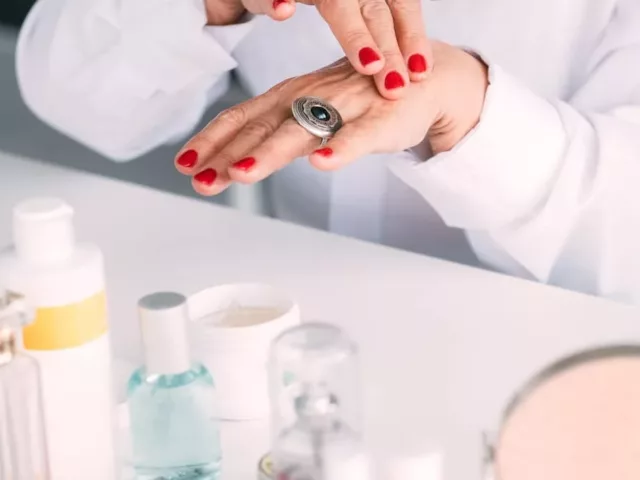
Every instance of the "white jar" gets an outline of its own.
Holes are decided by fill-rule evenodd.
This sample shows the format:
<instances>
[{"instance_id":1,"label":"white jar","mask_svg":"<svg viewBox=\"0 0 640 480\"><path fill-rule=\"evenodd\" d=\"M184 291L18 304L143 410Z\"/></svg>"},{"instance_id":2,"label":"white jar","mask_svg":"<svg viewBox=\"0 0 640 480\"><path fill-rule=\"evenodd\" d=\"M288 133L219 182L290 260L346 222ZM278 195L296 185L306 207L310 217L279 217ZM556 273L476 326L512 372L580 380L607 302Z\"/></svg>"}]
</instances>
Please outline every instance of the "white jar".
<instances>
[{"instance_id":1,"label":"white jar","mask_svg":"<svg viewBox=\"0 0 640 480\"><path fill-rule=\"evenodd\" d=\"M217 392L217 410L221 419L230 420L254 420L268 417L270 410L268 391L268 356L271 343L280 333L301 323L299 307L287 294L272 286L257 284L232 284L209 288L190 297L188 302L191 321L190 329L193 357L207 366L213 377Z\"/></svg>"}]
</instances>

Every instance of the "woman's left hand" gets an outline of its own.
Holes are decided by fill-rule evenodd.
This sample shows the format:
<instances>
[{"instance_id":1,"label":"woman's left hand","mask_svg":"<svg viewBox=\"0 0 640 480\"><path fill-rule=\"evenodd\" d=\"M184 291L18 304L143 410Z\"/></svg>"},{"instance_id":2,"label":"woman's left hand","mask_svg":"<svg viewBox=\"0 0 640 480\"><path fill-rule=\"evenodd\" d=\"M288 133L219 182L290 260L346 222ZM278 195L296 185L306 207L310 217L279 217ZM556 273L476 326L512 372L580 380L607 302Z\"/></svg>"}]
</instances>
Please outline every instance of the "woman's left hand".
<instances>
[{"instance_id":1,"label":"woman's left hand","mask_svg":"<svg viewBox=\"0 0 640 480\"><path fill-rule=\"evenodd\" d=\"M433 42L435 69L424 82L410 84L402 99L391 101L380 97L372 78L357 73L346 59L313 73L284 81L264 94L224 111L186 144L176 159L176 166L181 173L192 176L193 188L202 195L217 195L233 182L252 183L262 180L299 157L309 155L312 165L321 170L335 170L367 154L403 151L419 144L427 137L434 153L450 150L478 123L488 83L486 66L478 59L464 51L440 42ZM342 114L344 125L325 147L320 148L320 139L310 134L293 119L291 112L292 101L303 96L317 96L330 103Z\"/></svg>"}]
</instances>

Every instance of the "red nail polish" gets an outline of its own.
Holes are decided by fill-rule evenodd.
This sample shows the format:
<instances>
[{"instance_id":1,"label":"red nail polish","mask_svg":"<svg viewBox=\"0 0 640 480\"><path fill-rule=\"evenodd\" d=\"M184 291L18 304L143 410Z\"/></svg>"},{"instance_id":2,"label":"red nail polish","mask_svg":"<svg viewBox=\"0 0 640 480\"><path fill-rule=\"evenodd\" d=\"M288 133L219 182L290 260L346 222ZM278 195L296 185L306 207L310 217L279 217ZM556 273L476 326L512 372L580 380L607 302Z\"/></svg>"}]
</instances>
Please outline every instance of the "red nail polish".
<instances>
[{"instance_id":1,"label":"red nail polish","mask_svg":"<svg viewBox=\"0 0 640 480\"><path fill-rule=\"evenodd\" d=\"M233 164L232 167L240 170L247 171L252 168L255 164L256 162L255 158L251 157L247 157L247 158L242 159Z\"/></svg>"},{"instance_id":2,"label":"red nail polish","mask_svg":"<svg viewBox=\"0 0 640 480\"><path fill-rule=\"evenodd\" d=\"M288 0L274 0L273 3L273 8L276 9L282 4L288 3Z\"/></svg>"},{"instance_id":3,"label":"red nail polish","mask_svg":"<svg viewBox=\"0 0 640 480\"><path fill-rule=\"evenodd\" d=\"M396 71L391 71L386 75L385 80L385 88L389 90L400 88L405 86L405 82L402 76Z\"/></svg>"},{"instance_id":4,"label":"red nail polish","mask_svg":"<svg viewBox=\"0 0 640 480\"><path fill-rule=\"evenodd\" d=\"M333 150L330 148L326 147L314 151L313 153L319 155L323 157L329 157L333 155Z\"/></svg>"},{"instance_id":5,"label":"red nail polish","mask_svg":"<svg viewBox=\"0 0 640 480\"><path fill-rule=\"evenodd\" d=\"M366 66L372 63L380 60L380 58L376 51L369 47L364 47L359 52L359 59L362 65Z\"/></svg>"},{"instance_id":6,"label":"red nail polish","mask_svg":"<svg viewBox=\"0 0 640 480\"><path fill-rule=\"evenodd\" d=\"M411 72L418 73L424 73L427 69L427 63L426 59L423 55L419 54L415 54L410 56L408 60L408 67Z\"/></svg>"},{"instance_id":7,"label":"red nail polish","mask_svg":"<svg viewBox=\"0 0 640 480\"><path fill-rule=\"evenodd\" d=\"M210 186L214 183L217 177L217 172L213 169L209 168L198 173L194 178L197 182Z\"/></svg>"},{"instance_id":8,"label":"red nail polish","mask_svg":"<svg viewBox=\"0 0 640 480\"><path fill-rule=\"evenodd\" d=\"M192 149L190 149L181 154L177 160L177 163L181 166L187 168L192 168L197 163L198 155L196 151Z\"/></svg>"}]
</instances>

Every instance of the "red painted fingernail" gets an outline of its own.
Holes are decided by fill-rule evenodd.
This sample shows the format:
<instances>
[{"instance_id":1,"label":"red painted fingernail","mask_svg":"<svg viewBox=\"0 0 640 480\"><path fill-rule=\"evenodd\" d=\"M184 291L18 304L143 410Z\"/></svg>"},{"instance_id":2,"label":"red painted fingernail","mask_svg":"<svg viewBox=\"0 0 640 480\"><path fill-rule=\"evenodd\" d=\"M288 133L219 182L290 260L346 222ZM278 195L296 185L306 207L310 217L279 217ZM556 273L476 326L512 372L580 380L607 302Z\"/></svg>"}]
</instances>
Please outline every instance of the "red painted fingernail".
<instances>
[{"instance_id":1,"label":"red painted fingernail","mask_svg":"<svg viewBox=\"0 0 640 480\"><path fill-rule=\"evenodd\" d=\"M364 47L359 52L359 59L362 65L366 66L372 63L380 60L380 56L376 52L376 51L369 47Z\"/></svg>"},{"instance_id":2,"label":"red painted fingernail","mask_svg":"<svg viewBox=\"0 0 640 480\"><path fill-rule=\"evenodd\" d=\"M419 54L415 54L410 56L408 60L408 67L411 72L418 73L424 73L427 69L427 63L426 59L423 55Z\"/></svg>"},{"instance_id":3,"label":"red painted fingernail","mask_svg":"<svg viewBox=\"0 0 640 480\"><path fill-rule=\"evenodd\" d=\"M290 3L287 1L289 0L274 0L273 3L273 8L276 9L282 4Z\"/></svg>"},{"instance_id":4,"label":"red painted fingernail","mask_svg":"<svg viewBox=\"0 0 640 480\"><path fill-rule=\"evenodd\" d=\"M256 162L255 158L251 157L247 157L238 161L232 165L234 169L235 168L240 170L247 171L252 168L255 164Z\"/></svg>"},{"instance_id":5,"label":"red painted fingernail","mask_svg":"<svg viewBox=\"0 0 640 480\"><path fill-rule=\"evenodd\" d=\"M217 172L213 169L209 168L198 173L194 178L197 182L210 186L214 183L217 177Z\"/></svg>"},{"instance_id":6,"label":"red painted fingernail","mask_svg":"<svg viewBox=\"0 0 640 480\"><path fill-rule=\"evenodd\" d=\"M385 78L385 88L389 90L400 88L405 86L405 82L402 76L396 71L390 71Z\"/></svg>"},{"instance_id":7,"label":"red painted fingernail","mask_svg":"<svg viewBox=\"0 0 640 480\"><path fill-rule=\"evenodd\" d=\"M324 157L329 157L333 155L333 150L330 148L326 147L314 151L313 153Z\"/></svg>"},{"instance_id":8,"label":"red painted fingernail","mask_svg":"<svg viewBox=\"0 0 640 480\"><path fill-rule=\"evenodd\" d=\"M198 155L196 151L192 149L190 149L181 154L177 160L177 163L181 166L187 168L192 168L197 163Z\"/></svg>"}]
</instances>

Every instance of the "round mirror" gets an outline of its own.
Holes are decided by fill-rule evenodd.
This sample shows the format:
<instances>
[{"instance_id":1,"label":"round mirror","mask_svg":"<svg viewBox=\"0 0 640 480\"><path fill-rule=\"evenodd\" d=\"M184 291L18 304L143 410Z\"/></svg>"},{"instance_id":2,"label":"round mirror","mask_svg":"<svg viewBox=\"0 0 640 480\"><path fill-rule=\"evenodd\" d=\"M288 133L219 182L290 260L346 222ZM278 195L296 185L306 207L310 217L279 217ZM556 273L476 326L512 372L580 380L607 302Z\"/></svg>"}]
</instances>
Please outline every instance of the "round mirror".
<instances>
[{"instance_id":1,"label":"round mirror","mask_svg":"<svg viewBox=\"0 0 640 480\"><path fill-rule=\"evenodd\" d=\"M562 360L545 369L526 385L509 404L492 448L492 473L496 480L640 480L640 346L616 346L587 351Z\"/></svg>"}]
</instances>

